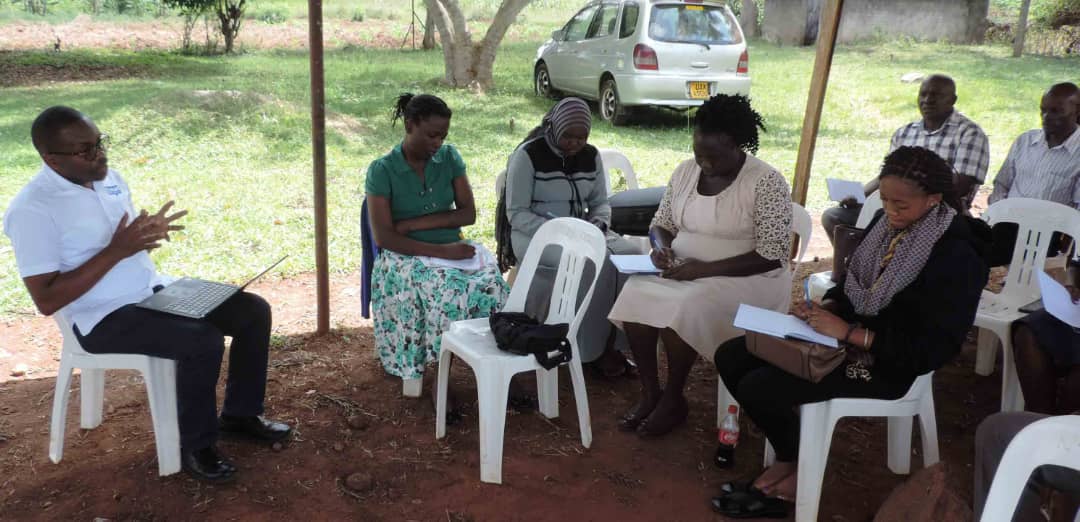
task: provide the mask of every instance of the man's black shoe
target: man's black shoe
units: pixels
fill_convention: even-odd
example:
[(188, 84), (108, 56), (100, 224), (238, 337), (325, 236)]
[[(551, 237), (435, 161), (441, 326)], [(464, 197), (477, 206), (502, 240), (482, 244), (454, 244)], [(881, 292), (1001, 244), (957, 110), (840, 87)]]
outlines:
[(210, 483), (224, 483), (232, 480), (236, 471), (236, 467), (219, 454), (215, 446), (210, 446), (199, 450), (189, 451), (184, 451), (182, 455), (182, 468), (195, 479)]
[(284, 423), (264, 419), (260, 416), (247, 416), (241, 417), (222, 415), (220, 419), (219, 430), (224, 434), (236, 436), (242, 436), (270, 442), (280, 441), (288, 438), (291, 433), (291, 427)]

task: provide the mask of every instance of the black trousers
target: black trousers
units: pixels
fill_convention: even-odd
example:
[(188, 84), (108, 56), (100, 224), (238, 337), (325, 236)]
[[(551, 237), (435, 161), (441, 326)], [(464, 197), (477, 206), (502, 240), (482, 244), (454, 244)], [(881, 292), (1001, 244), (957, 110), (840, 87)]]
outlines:
[(232, 336), (223, 414), (237, 416), (259, 415), (263, 413), (271, 320), (270, 304), (255, 294), (240, 292), (222, 304), (203, 320), (186, 318), (127, 305), (109, 314), (85, 337), (75, 328), (79, 342), (87, 352), (98, 354), (110, 353), (139, 354), (170, 359), (177, 361), (177, 394), (180, 438), (183, 450), (196, 450), (212, 445), (217, 439), (216, 387), (224, 351), (224, 336)]
[(837, 398), (863, 398), (896, 399), (902, 397), (915, 379), (891, 380), (875, 374), (870, 381), (850, 379), (845, 375), (844, 363), (816, 384), (788, 373), (749, 353), (746, 347), (745, 337), (739, 337), (721, 344), (715, 355), (715, 363), (720, 376), (729, 391), (740, 404), (743, 411), (762, 430), (773, 446), (778, 462), (793, 462), (797, 461), (800, 431), (797, 406)]

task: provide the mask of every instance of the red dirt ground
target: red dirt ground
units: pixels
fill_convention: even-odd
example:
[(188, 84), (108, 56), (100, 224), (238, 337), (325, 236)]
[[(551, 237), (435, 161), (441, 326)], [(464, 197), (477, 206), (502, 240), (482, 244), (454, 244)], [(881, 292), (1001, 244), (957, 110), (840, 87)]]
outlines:
[[(402, 398), (399, 380), (386, 376), (373, 358), (370, 323), (358, 318), (356, 274), (332, 279), (335, 331), (322, 337), (304, 333), (314, 328), (314, 281), (310, 275), (259, 284), (254, 290), (274, 304), (276, 343), (271, 356), (267, 400), (268, 416), (290, 421), (298, 430), (295, 439), (279, 452), (262, 446), (224, 440), (220, 447), (242, 467), (236, 483), (223, 486), (204, 486), (180, 474), (159, 479), (149, 413), (140, 377), (127, 371), (109, 372), (104, 423), (95, 430), (78, 429), (79, 396), (71, 395), (64, 460), (54, 465), (47, 458), (49, 419), (59, 341), (50, 318), (24, 317), (9, 319), (0, 331), (8, 356), (0, 359), (0, 379), (7, 379), (14, 361), (30, 361), (31, 375), (0, 384), (0, 520), (146, 520), (306, 518), (316, 520), (721, 520), (709, 510), (707, 500), (723, 481), (752, 476), (760, 467), (762, 440), (743, 418), (744, 437), (735, 470), (719, 471), (710, 464), (715, 438), (716, 375), (704, 362), (697, 364), (687, 389), (692, 411), (688, 424), (661, 440), (645, 441), (615, 430), (615, 416), (631, 406), (637, 387), (632, 379), (588, 380), (594, 441), (590, 449), (581, 446), (567, 374), (561, 379), (561, 417), (550, 421), (535, 413), (508, 415), (502, 487), (480, 483), (474, 381), (466, 365), (455, 365), (452, 380), (467, 404), (465, 420), (442, 441), (434, 439), (434, 414), (429, 400)], [(833, 441), (822, 501), (821, 520), (867, 521), (903, 477), (892, 475), (885, 465), (884, 420), (848, 419), (840, 423)], [(972, 373), (974, 353), (969, 345), (961, 357), (938, 372), (935, 385), (941, 453), (950, 470), (949, 484), (963, 499), (970, 500), (973, 431), (979, 421), (997, 408), (1000, 376), (980, 377)], [(375, 479), (370, 491), (355, 492), (343, 487), (344, 478), (359, 471)], [(826, 262), (808, 263), (800, 272), (823, 269)]]

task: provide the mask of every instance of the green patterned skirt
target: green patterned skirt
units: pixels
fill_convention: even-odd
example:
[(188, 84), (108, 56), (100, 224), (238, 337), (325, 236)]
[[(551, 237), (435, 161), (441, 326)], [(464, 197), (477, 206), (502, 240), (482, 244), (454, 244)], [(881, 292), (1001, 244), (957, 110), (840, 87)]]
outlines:
[(436, 361), (440, 349), (441, 335), (451, 322), (488, 316), (502, 308), (508, 296), (508, 286), (495, 266), (471, 272), (448, 268), (426, 266), (418, 257), (402, 255), (388, 250), (381, 250), (372, 270), (372, 305), (376, 352), (386, 372), (407, 379), (422, 377), (426, 363)]

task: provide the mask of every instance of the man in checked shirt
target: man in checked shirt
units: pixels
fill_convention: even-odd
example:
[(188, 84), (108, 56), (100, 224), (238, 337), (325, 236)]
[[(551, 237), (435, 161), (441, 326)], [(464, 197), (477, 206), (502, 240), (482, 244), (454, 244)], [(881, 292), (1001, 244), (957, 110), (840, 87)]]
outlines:
[[(965, 207), (969, 207), (979, 186), (984, 182), (988, 168), (989, 158), (989, 145), (987, 137), (979, 126), (954, 108), (957, 99), (955, 82), (948, 76), (937, 74), (926, 78), (920, 86), (917, 102), (922, 119), (900, 127), (893, 135), (890, 145), (890, 152), (902, 146), (912, 146), (926, 148), (936, 153), (953, 166), (955, 182)], [(852, 225), (856, 223), (861, 207), (852, 197), (841, 202), (840, 206), (826, 210), (822, 216), (822, 224), (830, 240), (833, 241), (833, 230), (838, 224)], [(864, 191), (867, 196), (877, 190), (878, 182), (876, 178), (864, 185)]]

